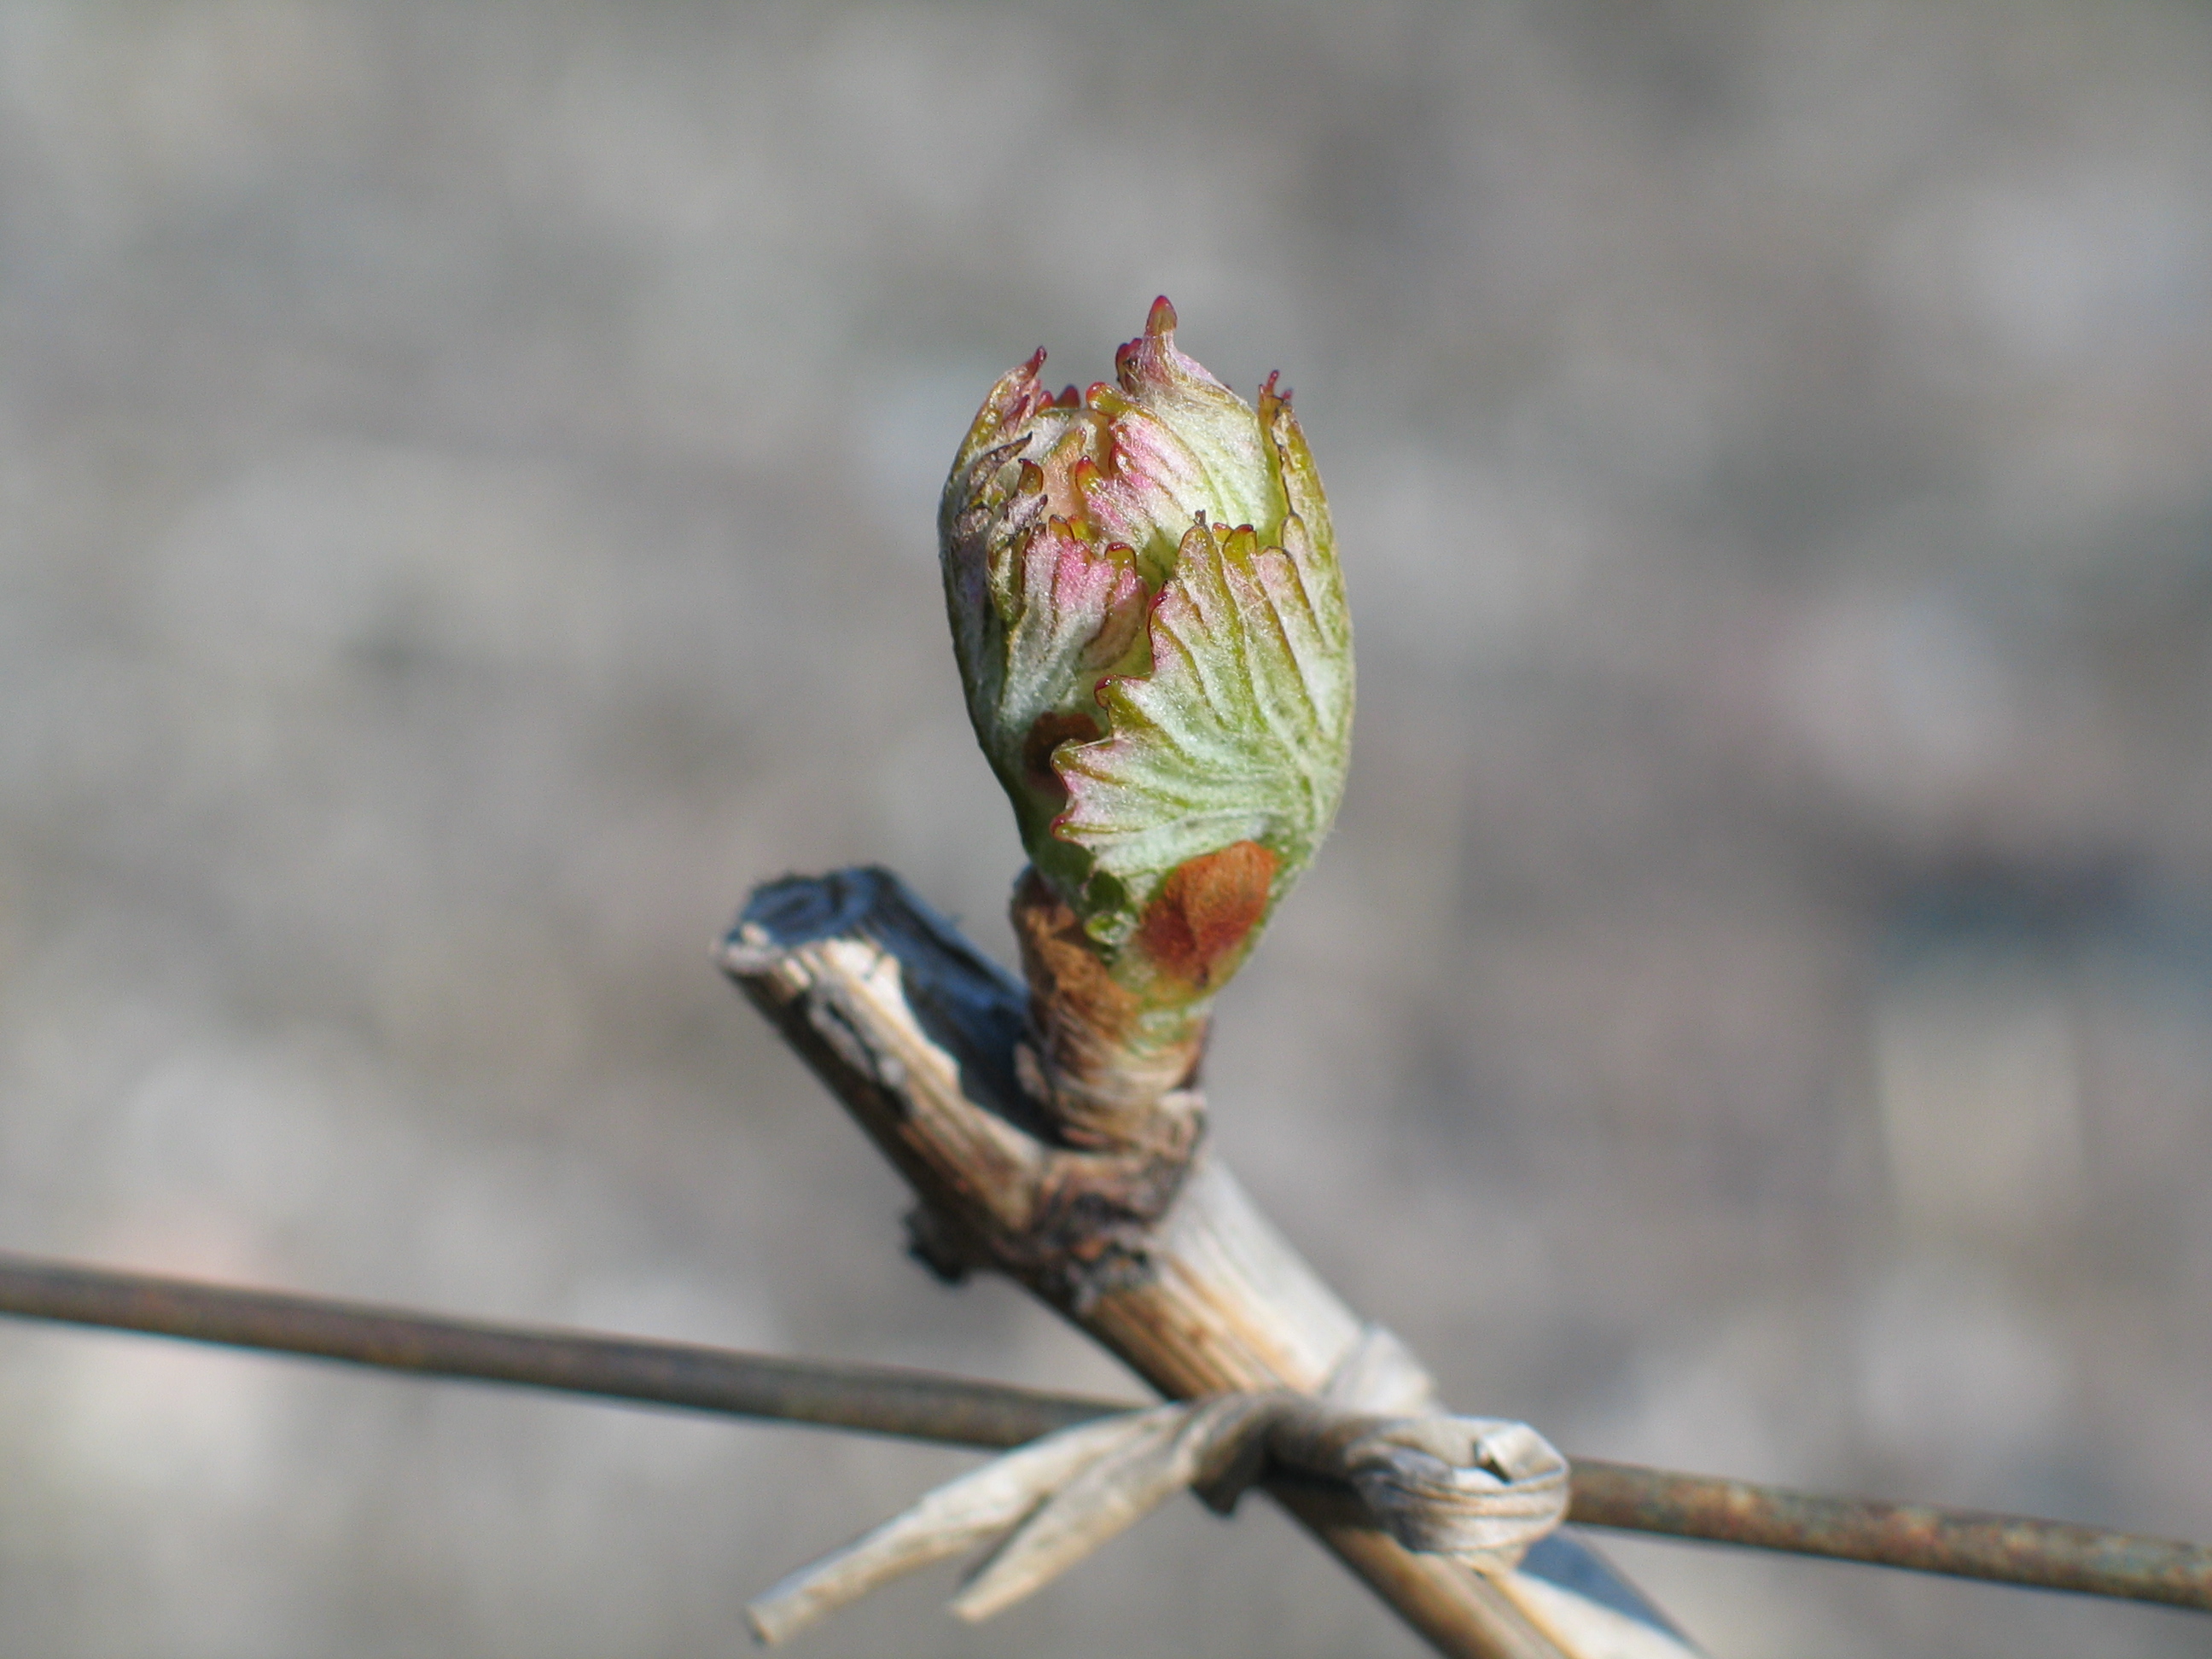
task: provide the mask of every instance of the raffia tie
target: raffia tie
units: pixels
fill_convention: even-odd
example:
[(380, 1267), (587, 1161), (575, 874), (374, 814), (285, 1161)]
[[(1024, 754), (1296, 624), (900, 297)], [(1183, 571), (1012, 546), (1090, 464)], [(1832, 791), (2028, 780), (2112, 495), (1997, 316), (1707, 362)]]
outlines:
[(1540, 1435), (1520, 1422), (1448, 1415), (1434, 1405), (1431, 1382), (1401, 1342), (1380, 1327), (1370, 1327), (1320, 1395), (1245, 1392), (1133, 1411), (1060, 1431), (1009, 1452), (933, 1491), (909, 1510), (781, 1582), (745, 1609), (748, 1621), (761, 1641), (773, 1644), (881, 1585), (934, 1562), (994, 1541), (950, 1605), (956, 1616), (979, 1621), (1026, 1597), (1186, 1486), (1224, 1513), (1272, 1467), (1341, 1483), (1356, 1493), (1374, 1521), (1412, 1552), (1447, 1556), (1485, 1573), (1510, 1571), (1530, 1547), (1563, 1521), (1569, 1498), (1567, 1460)]

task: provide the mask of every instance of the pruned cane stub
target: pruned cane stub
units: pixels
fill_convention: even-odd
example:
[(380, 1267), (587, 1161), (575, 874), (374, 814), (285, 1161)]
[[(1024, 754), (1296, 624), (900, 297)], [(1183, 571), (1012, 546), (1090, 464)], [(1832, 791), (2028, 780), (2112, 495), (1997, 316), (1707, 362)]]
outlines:
[(986, 1267), (1015, 1276), (1055, 1305), (1080, 1314), (1111, 1290), (1140, 1285), (1150, 1273), (1149, 1230), (1176, 1196), (1203, 1133), (1203, 1109), (1194, 1091), (1173, 1091), (1155, 1100), (1150, 1133), (1105, 1148), (1073, 1144), (1028, 1083), (1036, 1069), (1028, 995), (1021, 985), (970, 947), (954, 928), (885, 870), (856, 868), (818, 879), (794, 878), (762, 887), (721, 946), (721, 964), (827, 1079), (881, 1148), (914, 1183), (921, 1203), (908, 1224), (915, 1255), (943, 1279)]
[[(1049, 1107), (1024, 1090), (1019, 1048), (1035, 1040), (1024, 988), (886, 872), (869, 869), (773, 883), (758, 892), (722, 946), (723, 967), (771, 1018), (917, 1192), (933, 1243), (965, 1268), (998, 1270), (1033, 1289), (1174, 1401), (1199, 1401), (1222, 1395), (1335, 1395), (1337, 1405), (1382, 1416), (1422, 1415), (1433, 1409), (1419, 1364), (1376, 1334), (1318, 1278), (1196, 1137), (1181, 1161), (1075, 1147), (1053, 1131)], [(1481, 1573), (1449, 1557), (1410, 1551), (1343, 1482), (1271, 1480), (1267, 1490), (1442, 1652), (1480, 1659), (1681, 1659), (1695, 1651), (1644, 1597), (1576, 1537), (1550, 1533), (1511, 1571)], [(1069, 1190), (1091, 1192), (1110, 1224), (1089, 1230), (1093, 1259), (1054, 1258), (1069, 1226)]]

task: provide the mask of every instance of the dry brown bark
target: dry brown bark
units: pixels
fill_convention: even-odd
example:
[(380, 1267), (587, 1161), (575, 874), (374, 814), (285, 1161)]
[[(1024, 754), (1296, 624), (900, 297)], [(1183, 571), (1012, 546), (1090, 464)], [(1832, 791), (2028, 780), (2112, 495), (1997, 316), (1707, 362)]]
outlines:
[[(757, 891), (722, 948), (722, 964), (905, 1176), (921, 1201), (910, 1222), (915, 1253), (942, 1275), (985, 1268), (1010, 1275), (1073, 1320), (1170, 1399), (1274, 1388), (1317, 1392), (1360, 1340), (1364, 1325), (1282, 1238), (1224, 1165), (1204, 1150), (1202, 1103), (1188, 1090), (1170, 1090), (1103, 1148), (1039, 1099), (1028, 992), (883, 871), (854, 870), (770, 884)], [(1486, 1577), (1440, 1557), (1412, 1553), (1328, 1488), (1275, 1480), (1270, 1493), (1440, 1651), (1463, 1659), (1587, 1659), (1591, 1651)]]

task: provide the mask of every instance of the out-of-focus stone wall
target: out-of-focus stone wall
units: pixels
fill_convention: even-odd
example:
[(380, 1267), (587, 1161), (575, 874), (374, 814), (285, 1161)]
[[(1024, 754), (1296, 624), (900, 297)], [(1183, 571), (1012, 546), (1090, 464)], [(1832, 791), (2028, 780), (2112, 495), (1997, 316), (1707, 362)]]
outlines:
[[(1814, 3), (635, 8), (11, 6), (0, 10), (0, 1247), (428, 1305), (1101, 1389), (1112, 1368), (1002, 1285), (942, 1290), (900, 1257), (896, 1182), (708, 967), (706, 944), (756, 879), (863, 859), (892, 863), (998, 950), (1017, 843), (966, 732), (944, 636), (930, 527), (940, 472), (984, 387), (1040, 342), (1086, 381), (1165, 290), (1192, 351), (1244, 390), (1282, 368), (1331, 485), (1360, 635), (1360, 731), (1341, 828), (1224, 1009), (1211, 1079), (1219, 1143), (1319, 1263), (1433, 1360), (1461, 1406), (1524, 1416), (1589, 1453), (2212, 1536), (2212, 16), (2201, 7)], [(960, 1466), (954, 1453), (350, 1375), (119, 1338), (0, 1325), (0, 1650), (100, 1658), (738, 1653), (744, 1596)], [(1159, 1517), (1030, 1606), (973, 1632), (941, 1615), (942, 1574), (843, 1617), (806, 1650), (884, 1656), (1413, 1654), (1414, 1644), (1302, 1538), (1259, 1509), (1224, 1527), (1189, 1505)], [(2181, 1655), (2206, 1640), (2190, 1618), (1659, 1545), (1617, 1553), (1719, 1656)]]

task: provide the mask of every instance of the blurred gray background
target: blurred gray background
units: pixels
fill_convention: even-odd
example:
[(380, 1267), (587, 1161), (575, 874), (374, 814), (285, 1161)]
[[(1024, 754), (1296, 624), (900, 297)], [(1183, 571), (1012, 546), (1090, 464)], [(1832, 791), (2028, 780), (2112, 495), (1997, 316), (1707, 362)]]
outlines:
[[(708, 965), (707, 945), (755, 880), (860, 860), (889, 862), (1002, 953), (1017, 842), (966, 729), (945, 638), (931, 528), (942, 469), (989, 381), (1042, 342), (1066, 379), (1095, 379), (1165, 290), (1191, 352), (1243, 391), (1284, 369), (1331, 488), (1359, 631), (1360, 727), (1340, 831), (1224, 1007), (1211, 1077), (1218, 1143), (1318, 1264), (1431, 1358), (1462, 1407), (1529, 1417), (1570, 1450), (2212, 1536), (2212, 12), (2197, 4), (1140, 4), (1027, 7), (30, 6), (0, 12), (0, 1247), (418, 1304), (1102, 1389), (1127, 1380), (1004, 1285), (943, 1290), (902, 1258), (895, 1179)], [(746, 1595), (963, 1465), (952, 1452), (345, 1374), (128, 1338), (0, 1326), (0, 1651), (33, 1656), (738, 1655)], [(799, 1656), (1412, 1656), (1413, 1639), (1263, 1506), (1226, 1525), (1180, 1504), (1030, 1605), (976, 1632), (941, 1615), (942, 1572), (826, 1626)], [(2205, 1654), (2212, 1626), (2192, 1617), (1658, 1544), (1607, 1546), (1722, 1658)]]

